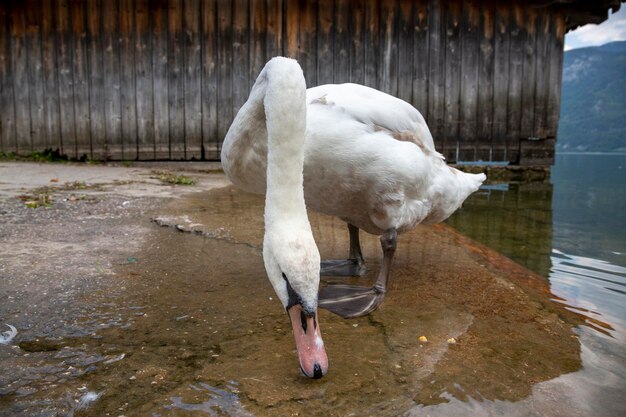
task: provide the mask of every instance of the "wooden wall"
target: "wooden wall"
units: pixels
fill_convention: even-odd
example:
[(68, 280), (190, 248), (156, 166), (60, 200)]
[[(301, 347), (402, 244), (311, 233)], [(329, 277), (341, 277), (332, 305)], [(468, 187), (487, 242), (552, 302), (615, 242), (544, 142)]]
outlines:
[(99, 159), (219, 159), (220, 145), (235, 113), (245, 101), (254, 79), (266, 61), (277, 54), (295, 57), (301, 63), (309, 86), (327, 83), (357, 82), (378, 88), (412, 103), (426, 117), (438, 147), (450, 161), (490, 160), (524, 164), (551, 164), (558, 121), (565, 22), (563, 12), (509, 1), (411, 0), (221, 0), (217, 1), (183, 0), (17, 0), (0, 2), (0, 151), (22, 154), (54, 148), (69, 156)]

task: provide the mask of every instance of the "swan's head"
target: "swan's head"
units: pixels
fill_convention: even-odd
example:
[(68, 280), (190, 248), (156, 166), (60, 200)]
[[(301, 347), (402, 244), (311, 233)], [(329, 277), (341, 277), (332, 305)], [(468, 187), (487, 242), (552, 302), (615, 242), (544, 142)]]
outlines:
[(310, 230), (302, 230), (300, 234), (295, 231), (299, 228), (289, 228), (284, 224), (282, 232), (275, 233), (266, 229), (263, 251), (265, 266), (269, 278), (290, 319), (295, 340), (301, 370), (306, 376), (316, 379), (325, 375), (328, 369), (328, 361), (321, 335), (317, 312), (317, 303), (320, 275), (320, 256)]

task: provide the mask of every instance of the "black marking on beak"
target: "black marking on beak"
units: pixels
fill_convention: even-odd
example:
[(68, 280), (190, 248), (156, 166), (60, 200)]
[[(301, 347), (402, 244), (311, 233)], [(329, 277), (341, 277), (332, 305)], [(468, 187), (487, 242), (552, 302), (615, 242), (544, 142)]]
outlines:
[(303, 311), (300, 312), (301, 324), (302, 328), (305, 334), (306, 334), (308, 325), (307, 324), (307, 317)]
[(319, 379), (323, 377), (323, 375), (321, 367), (317, 362), (314, 366), (314, 372), (313, 379)]
[(290, 284), (288, 279), (284, 272), (283, 274), (282, 272), (282, 276), (286, 283), (287, 290), (288, 294), (288, 303), (286, 307), (286, 310), (288, 310), (292, 307), (296, 305), (302, 305), (302, 301), (301, 298), (296, 292)]
[(314, 369), (313, 376), (309, 376), (304, 370), (300, 364), (300, 367), (299, 367), (302, 374), (307, 377), (314, 379), (319, 379), (323, 377), (324, 376), (321, 367), (317, 362), (314, 366)]

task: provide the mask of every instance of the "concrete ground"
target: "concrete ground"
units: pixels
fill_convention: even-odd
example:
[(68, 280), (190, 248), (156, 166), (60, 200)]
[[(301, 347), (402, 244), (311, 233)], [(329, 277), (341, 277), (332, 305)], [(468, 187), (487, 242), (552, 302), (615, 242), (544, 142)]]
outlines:
[[(77, 300), (104, 288), (110, 288), (121, 293), (125, 287), (116, 287), (115, 265), (136, 262), (141, 256), (141, 249), (145, 236), (154, 226), (150, 221), (150, 214), (173, 199), (201, 190), (226, 186), (228, 182), (223, 175), (216, 175), (221, 165), (213, 163), (200, 164), (154, 163), (137, 164), (131, 167), (78, 164), (0, 162), (0, 301), (0, 332), (8, 331), (9, 324), (18, 330), (15, 340), (35, 344), (40, 340), (82, 336), (95, 332), (100, 328), (118, 324), (115, 315), (89, 324), (77, 322), (92, 314), (95, 306), (82, 304)], [(0, 415), (4, 415), (2, 406), (3, 394), (29, 395), (39, 388), (27, 387), (27, 382), (40, 377), (57, 380), (57, 376), (43, 375), (52, 370), (38, 371), (20, 353), (20, 348), (15, 344), (10, 347), (0, 345), (0, 368), (13, 370), (0, 373)], [(168, 178), (183, 175), (196, 181), (195, 185), (174, 185), (167, 182)], [(22, 415), (31, 415), (26, 404)], [(17, 415), (21, 406), (6, 415)], [(32, 350), (47, 356), (35, 345)], [(51, 358), (42, 357), (37, 359), (46, 362)]]
[[(115, 274), (111, 269), (113, 262), (128, 262), (140, 248), (145, 234), (151, 227), (149, 213), (176, 197), (229, 184), (225, 176), (213, 174), (221, 168), (216, 163), (200, 164), (152, 163), (129, 167), (79, 164), (33, 163), (8, 162), (0, 165), (0, 273), (3, 279), (0, 285), (0, 298), (6, 300), (0, 313), (6, 316), (1, 318), (10, 323), (11, 314), (17, 317), (21, 336), (39, 336), (54, 333), (54, 312), (73, 308), (72, 300), (106, 284), (107, 278)], [(188, 176), (197, 182), (193, 185), (174, 185), (166, 182), (168, 174)]]

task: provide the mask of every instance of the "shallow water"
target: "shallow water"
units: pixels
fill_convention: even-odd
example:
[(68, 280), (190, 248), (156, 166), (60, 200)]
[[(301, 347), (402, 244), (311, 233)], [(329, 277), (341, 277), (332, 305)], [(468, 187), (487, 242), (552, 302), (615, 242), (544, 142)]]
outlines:
[[(7, 351), (21, 373), (8, 380), (13, 384), (0, 395), (0, 415), (151, 416), (348, 416), (419, 416), (514, 415), (525, 416), (617, 416), (623, 414), (624, 369), (622, 292), (623, 273), (613, 257), (610, 264), (571, 250), (570, 246), (553, 246), (561, 232), (550, 226), (560, 218), (558, 210), (552, 211), (549, 204), (558, 192), (558, 184), (489, 186), (470, 200), (450, 222), (473, 238), (497, 249), (536, 272), (526, 269), (446, 227), (420, 228), (400, 237), (392, 284), (385, 305), (369, 317), (347, 321), (321, 310), (320, 324), (330, 361), (329, 375), (315, 382), (299, 375), (289, 322), (265, 275), (261, 251), (263, 198), (239, 192), (231, 187), (191, 195), (153, 213), (162, 223), (195, 233), (180, 233), (176, 228), (152, 226), (134, 260), (115, 264), (115, 288), (97, 291), (75, 301), (83, 312), (72, 325), (85, 333), (52, 332), (45, 338), (26, 340), (18, 333), (18, 345)], [(323, 258), (344, 256), (347, 252), (347, 230), (340, 220), (311, 214), (312, 227)], [(355, 283), (371, 282), (377, 270), (380, 250), (376, 237), (361, 236), (369, 271), (367, 277), (350, 279)], [(589, 274), (601, 285), (582, 286)], [(418, 342), (421, 335), (428, 337), (428, 343)]]
[[(63, 401), (78, 405), (86, 392), (100, 396), (86, 408), (72, 407), (65, 415), (116, 415), (186, 416), (195, 413), (238, 416), (309, 415), (361, 415), (394, 416), (454, 400), (515, 401), (528, 397), (537, 382), (549, 380), (580, 368), (580, 351), (570, 327), (579, 320), (544, 297), (546, 281), (442, 227), (420, 228), (402, 237), (395, 264), (393, 283), (385, 305), (369, 317), (347, 321), (322, 310), (320, 324), (332, 366), (328, 376), (316, 382), (299, 375), (289, 323), (265, 276), (261, 253), (263, 197), (248, 195), (229, 187), (177, 201), (165, 211), (171, 224), (201, 233), (179, 233), (175, 228), (154, 228), (139, 255), (140, 261), (118, 265), (115, 272), (125, 291), (112, 297), (111, 291), (96, 292), (80, 302), (96, 307), (92, 315), (108, 324), (112, 315), (118, 324), (104, 326), (88, 336), (20, 342), (15, 361), (24, 361), (24, 374), (12, 384), (22, 390), (10, 392), (5, 403), (17, 410), (40, 410)], [(311, 214), (312, 227), (324, 258), (347, 253), (347, 229), (339, 220)], [(379, 245), (375, 237), (363, 235), (363, 248), (371, 273), (353, 282), (370, 282), (378, 267)], [(39, 362), (51, 367), (46, 374), (31, 366), (32, 355), (40, 355)], [(94, 317), (86, 317), (78, 323), (93, 327)], [(428, 343), (418, 342), (421, 335), (428, 337)], [(45, 377), (56, 378), (49, 385)], [(46, 415), (45, 410), (32, 415)]]
[(585, 324), (577, 329), (581, 341), (583, 370), (556, 380), (554, 384), (564, 383), (571, 393), (571, 401), (575, 401), (583, 409), (590, 407), (589, 415), (624, 415), (626, 408), (623, 393), (626, 389), (626, 245), (626, 155), (565, 154), (557, 156), (550, 184), (519, 184), (487, 186), (469, 199), (461, 210), (447, 222), (469, 236), (505, 254), (549, 279), (551, 292), (555, 301), (584, 316)]

